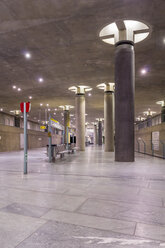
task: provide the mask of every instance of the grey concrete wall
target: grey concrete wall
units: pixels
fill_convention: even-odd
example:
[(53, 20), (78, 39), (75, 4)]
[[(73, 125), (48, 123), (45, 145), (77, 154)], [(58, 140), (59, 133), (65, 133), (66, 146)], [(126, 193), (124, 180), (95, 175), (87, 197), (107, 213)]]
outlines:
[(158, 151), (154, 151), (154, 154), (157, 156), (162, 156), (163, 152), (163, 147), (161, 143), (162, 140), (165, 144), (165, 123), (161, 123), (161, 124), (155, 126), (149, 127), (136, 131), (135, 136), (135, 149), (138, 150), (138, 145), (137, 140), (139, 141), (140, 147), (140, 151), (143, 152), (144, 150), (144, 145), (142, 141), (143, 140), (145, 141), (146, 145), (146, 153), (148, 154), (152, 154), (152, 148), (151, 150), (152, 144), (151, 145), (152, 136), (152, 132), (159, 131), (159, 141), (160, 139), (159, 145), (159, 149)]
[[(0, 112), (0, 124), (10, 126), (15, 126), (15, 119), (14, 115), (8, 114), (9, 113)], [(27, 123), (27, 129), (36, 130), (36, 131), (40, 131), (40, 124), (36, 121), (28, 120)], [(23, 128), (24, 126), (24, 122), (23, 118), (20, 118), (20, 128)]]
[(4, 125), (13, 126), (14, 126), (14, 116), (12, 115), (1, 112), (0, 113), (0, 124)]
[[(10, 126), (0, 125), (0, 152), (11, 151), (16, 151), (21, 149), (21, 133), (23, 136), (23, 129), (21, 128), (14, 127)], [(48, 134), (40, 131), (28, 130), (28, 149), (44, 147), (45, 146), (48, 144)], [(52, 143), (55, 144), (61, 144), (61, 136), (62, 135), (54, 134), (52, 138)]]

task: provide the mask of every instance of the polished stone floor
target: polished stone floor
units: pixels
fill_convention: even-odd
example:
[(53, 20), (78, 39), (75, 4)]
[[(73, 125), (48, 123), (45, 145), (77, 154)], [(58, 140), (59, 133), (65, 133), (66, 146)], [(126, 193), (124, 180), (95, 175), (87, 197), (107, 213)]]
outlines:
[(150, 248), (165, 247), (165, 160), (139, 154), (136, 154), (136, 162), (132, 163), (124, 163), (114, 162), (114, 157), (113, 153), (104, 153), (102, 149), (98, 147), (87, 147), (86, 152), (78, 152), (72, 155), (67, 155), (62, 159), (57, 159), (56, 163), (48, 164), (45, 149), (38, 149), (29, 151), (28, 168), (28, 175), (23, 176), (23, 152), (0, 153), (0, 248), (107, 248), (134, 248), (139, 247)]

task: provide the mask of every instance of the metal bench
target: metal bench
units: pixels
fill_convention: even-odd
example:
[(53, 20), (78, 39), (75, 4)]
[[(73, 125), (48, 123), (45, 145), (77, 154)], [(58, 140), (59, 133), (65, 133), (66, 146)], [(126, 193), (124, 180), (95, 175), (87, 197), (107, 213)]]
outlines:
[(58, 145), (56, 148), (56, 155), (58, 155), (59, 153), (61, 159), (62, 158), (63, 158), (65, 153), (68, 153), (68, 150), (66, 150), (66, 147), (63, 143), (62, 145)]
[(69, 144), (68, 149), (68, 153), (72, 153), (72, 154), (78, 149), (76, 148), (74, 143), (70, 143), (72, 144)]
[[(60, 158), (63, 158), (66, 152), (68, 154), (73, 154), (76, 149), (77, 151), (77, 149), (74, 145), (74, 143), (73, 143), (68, 145), (68, 149), (67, 150), (67, 146), (66, 144), (56, 145), (52, 145), (51, 150), (52, 148), (51, 152), (52, 156), (52, 160), (54, 163), (56, 158), (59, 154)], [(47, 157), (48, 155), (48, 151), (49, 147), (47, 144)]]

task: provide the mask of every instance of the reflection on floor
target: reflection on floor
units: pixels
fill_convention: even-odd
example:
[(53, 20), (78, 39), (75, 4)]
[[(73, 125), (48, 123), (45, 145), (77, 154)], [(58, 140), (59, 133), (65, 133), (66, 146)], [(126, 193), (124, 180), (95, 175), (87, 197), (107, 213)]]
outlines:
[(44, 148), (29, 151), (28, 166), (29, 174), (25, 176), (22, 174), (23, 168), (23, 152), (0, 153), (0, 247), (3, 248), (71, 248), (99, 248), (108, 247), (117, 248), (121, 247), (130, 248), (139, 247), (150, 248), (165, 247), (165, 161), (157, 158), (136, 154), (136, 162), (132, 163), (124, 163), (114, 162), (114, 153), (104, 153), (100, 147), (87, 147), (86, 152), (78, 152), (72, 155), (66, 155), (64, 159), (57, 159), (56, 163), (48, 164)]

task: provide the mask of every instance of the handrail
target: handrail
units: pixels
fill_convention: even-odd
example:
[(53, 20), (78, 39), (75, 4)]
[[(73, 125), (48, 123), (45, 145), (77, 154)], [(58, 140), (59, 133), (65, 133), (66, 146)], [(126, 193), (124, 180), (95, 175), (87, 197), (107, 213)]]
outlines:
[(159, 142), (163, 145), (163, 159), (165, 159), (165, 143), (162, 141)]
[(146, 145), (145, 141), (141, 138), (142, 143), (143, 141), (144, 147), (144, 154), (146, 154)]
[[(139, 129), (145, 128), (148, 127), (149, 123), (148, 125), (149, 121), (151, 122), (151, 126), (153, 126), (158, 125), (162, 123), (161, 118), (161, 114), (156, 114), (158, 115), (155, 115), (149, 119), (147, 119), (143, 121), (138, 122), (135, 126)], [(154, 123), (154, 121), (156, 122), (158, 123)]]
[(138, 148), (138, 152), (140, 152), (140, 144), (138, 138), (137, 140)]
[[(150, 155), (154, 157), (157, 157), (165, 159), (165, 140), (159, 140), (159, 144), (156, 143), (156, 145), (152, 140), (148, 139), (150, 140), (145, 140), (141, 138), (137, 138), (139, 139), (136, 139), (137, 144), (136, 148), (136, 152), (141, 153), (148, 155)], [(140, 141), (142, 145), (143, 143), (143, 148), (142, 150), (144, 151), (140, 151), (141, 149), (141, 148)], [(160, 144), (162, 145), (159, 145)]]

